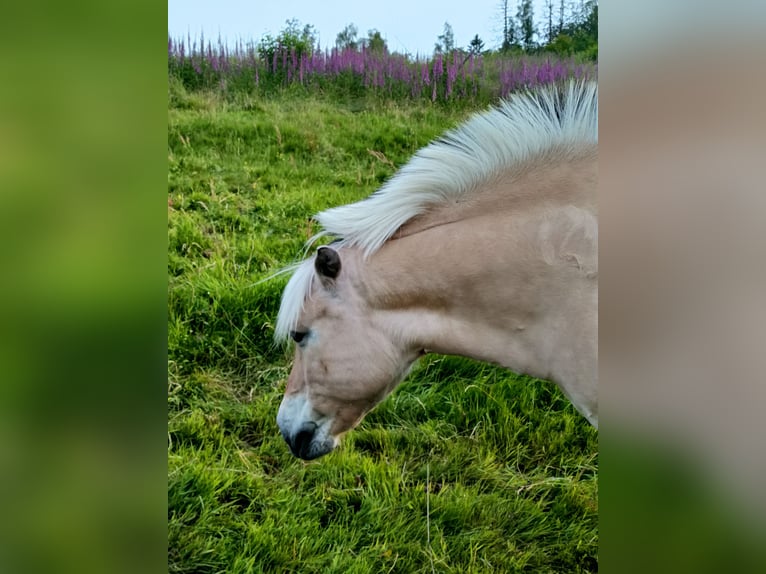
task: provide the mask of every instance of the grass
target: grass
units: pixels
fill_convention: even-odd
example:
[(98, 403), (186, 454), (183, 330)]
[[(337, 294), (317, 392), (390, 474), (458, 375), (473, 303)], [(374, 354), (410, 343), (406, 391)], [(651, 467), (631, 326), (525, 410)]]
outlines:
[(210, 93), (190, 92), (171, 81), (168, 142), (169, 354), (168, 401), (168, 556), (170, 572), (308, 572), (369, 573), (392, 572), (588, 572), (597, 571), (597, 434), (552, 384), (463, 359), (437, 356), (424, 360), (394, 394), (367, 417), (333, 454), (308, 464), (291, 456), (274, 422), (290, 364), (290, 353), (271, 344), (272, 332), (284, 279), (258, 282), (301, 255), (303, 242), (312, 232), (311, 215), (328, 206), (355, 201), (371, 193), (420, 147), (467, 116), (470, 110), (419, 102), (399, 103), (358, 99), (340, 100), (287, 92), (272, 98), (240, 97), (236, 102)]

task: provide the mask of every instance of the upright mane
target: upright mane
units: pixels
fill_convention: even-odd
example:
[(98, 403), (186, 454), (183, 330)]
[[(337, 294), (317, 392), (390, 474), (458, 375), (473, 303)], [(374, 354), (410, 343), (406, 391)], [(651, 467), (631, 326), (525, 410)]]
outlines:
[[(594, 81), (572, 81), (564, 85), (550, 85), (536, 90), (512, 94), (495, 108), (477, 114), (420, 150), (392, 177), (379, 189), (367, 198), (358, 202), (325, 210), (314, 216), (323, 229), (309, 243), (327, 235), (339, 240), (339, 246), (359, 247), (367, 257), (376, 251), (407, 222), (429, 209), (471, 192), (498, 174), (508, 170), (555, 147), (574, 149), (578, 145), (598, 143), (598, 84)], [(303, 302), (310, 291), (313, 278), (313, 257), (287, 269), (295, 272), (284, 291), (275, 331), (276, 340), (284, 340), (295, 327)]]

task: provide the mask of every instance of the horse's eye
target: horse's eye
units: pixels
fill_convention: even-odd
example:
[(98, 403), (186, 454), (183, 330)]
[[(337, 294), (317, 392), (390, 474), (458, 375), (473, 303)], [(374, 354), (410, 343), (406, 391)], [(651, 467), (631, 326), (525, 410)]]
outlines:
[(290, 331), (290, 336), (296, 343), (300, 343), (306, 336), (308, 332)]

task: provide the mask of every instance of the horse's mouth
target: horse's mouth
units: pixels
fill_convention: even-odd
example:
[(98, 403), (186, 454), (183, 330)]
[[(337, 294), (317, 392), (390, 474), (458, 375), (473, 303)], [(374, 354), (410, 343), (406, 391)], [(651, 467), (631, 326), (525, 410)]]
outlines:
[(330, 453), (335, 447), (336, 441), (329, 437), (323, 439), (317, 437), (317, 433), (304, 427), (317, 426), (313, 423), (308, 423), (303, 425), (302, 430), (292, 437), (287, 436), (284, 432), (282, 435), (289, 447), (293, 455), (300, 459), (308, 461), (316, 459)]
[(330, 434), (328, 421), (319, 424), (311, 420), (304, 419), (300, 422), (301, 418), (292, 418), (289, 406), (280, 409), (277, 421), (282, 436), (294, 456), (304, 460), (312, 460), (327, 454), (333, 450), (337, 444), (338, 440)]

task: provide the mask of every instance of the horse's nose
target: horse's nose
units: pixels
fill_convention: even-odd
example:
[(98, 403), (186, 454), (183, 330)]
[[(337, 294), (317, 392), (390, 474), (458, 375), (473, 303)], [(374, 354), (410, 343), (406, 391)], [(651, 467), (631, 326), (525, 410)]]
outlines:
[(311, 446), (317, 427), (314, 422), (304, 422), (295, 434), (291, 436), (287, 435), (284, 437), (293, 454), (297, 457), (304, 459), (312, 458), (310, 455)]

